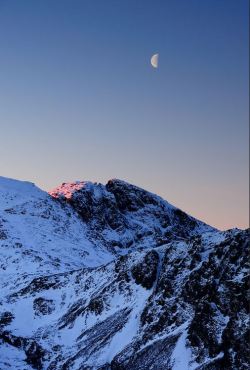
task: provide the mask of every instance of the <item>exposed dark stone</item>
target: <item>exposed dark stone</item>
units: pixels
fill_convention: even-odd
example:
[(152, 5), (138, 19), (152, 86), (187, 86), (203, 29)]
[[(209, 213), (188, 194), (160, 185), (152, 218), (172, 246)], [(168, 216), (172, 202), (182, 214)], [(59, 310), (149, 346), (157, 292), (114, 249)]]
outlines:
[(131, 270), (133, 278), (134, 278), (136, 283), (139, 284), (148, 289), (152, 288), (153, 285), (156, 279), (159, 260), (159, 256), (157, 252), (153, 250), (149, 252), (145, 255), (145, 256), (141, 262), (133, 266)]
[(0, 229), (0, 240), (6, 240), (8, 238), (7, 233), (3, 230)]
[(61, 368), (64, 370), (69, 370), (73, 368), (73, 365), (76, 360), (81, 360), (83, 366), (86, 365), (86, 360), (90, 357), (92, 353), (101, 349), (103, 345), (109, 343), (116, 333), (120, 331), (124, 326), (127, 323), (131, 309), (125, 308), (108, 317), (108, 318), (101, 322), (96, 324), (93, 328), (84, 331), (77, 339), (79, 344), (82, 343), (81, 349), (73, 356), (64, 362), (63, 366)]
[(59, 325), (60, 323), (59, 329), (62, 329), (66, 327), (67, 326), (73, 325), (77, 317), (78, 317), (85, 311), (86, 307), (85, 303), (87, 302), (83, 299), (79, 299), (77, 302), (73, 303), (71, 307), (68, 310), (62, 317), (60, 320)]
[(14, 315), (10, 312), (6, 311), (2, 313), (0, 313), (0, 329), (10, 324), (14, 318)]
[(137, 352), (135, 347), (133, 351), (130, 346), (126, 347), (122, 352), (115, 356), (111, 363), (111, 370), (144, 370), (148, 369), (157, 370), (172, 370), (171, 357), (172, 352), (178, 339), (178, 335), (159, 340), (143, 349)]
[[(60, 274), (38, 277), (39, 278), (34, 278), (27, 286), (16, 293), (10, 295), (9, 298), (14, 298), (14, 299), (21, 295), (22, 296), (29, 294), (35, 293), (52, 288), (55, 289), (63, 285), (63, 283), (61, 279), (59, 279), (65, 275), (64, 273), (60, 273)], [(70, 275), (73, 272), (69, 272)]]
[(189, 216), (181, 210), (180, 209), (176, 209), (174, 212), (175, 220), (176, 218), (176, 223), (179, 225), (187, 226), (191, 228), (192, 230), (196, 225), (196, 223), (194, 219), (190, 218), (190, 216)]
[(124, 255), (126, 256), (121, 256), (118, 258), (117, 259), (115, 265), (115, 271), (117, 274), (117, 280), (120, 281), (124, 281), (129, 282), (131, 278), (130, 279), (130, 274), (128, 273), (128, 269), (126, 263), (128, 259), (128, 256)]
[(47, 315), (52, 313), (55, 309), (55, 305), (53, 301), (53, 300), (46, 299), (42, 297), (37, 297), (33, 302), (33, 308), (35, 312), (35, 314), (39, 316), (42, 315)]
[(45, 351), (35, 340), (18, 336), (16, 336), (7, 331), (2, 332), (4, 333), (0, 333), (0, 338), (3, 342), (8, 344), (14, 347), (21, 349), (25, 352), (26, 356), (26, 362), (31, 365), (34, 369), (41, 370), (43, 369), (43, 360), (46, 352)]
[(97, 315), (100, 315), (102, 312), (104, 308), (103, 300), (100, 298), (95, 298), (91, 300), (88, 306), (89, 311), (93, 312)]

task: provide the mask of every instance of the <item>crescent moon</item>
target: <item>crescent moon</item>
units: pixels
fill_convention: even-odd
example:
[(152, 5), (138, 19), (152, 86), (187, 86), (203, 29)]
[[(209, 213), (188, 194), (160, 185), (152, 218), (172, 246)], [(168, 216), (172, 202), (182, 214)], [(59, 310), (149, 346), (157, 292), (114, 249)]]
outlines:
[(158, 54), (154, 54), (151, 58), (151, 64), (154, 68), (158, 68), (158, 64), (159, 54), (157, 53)]

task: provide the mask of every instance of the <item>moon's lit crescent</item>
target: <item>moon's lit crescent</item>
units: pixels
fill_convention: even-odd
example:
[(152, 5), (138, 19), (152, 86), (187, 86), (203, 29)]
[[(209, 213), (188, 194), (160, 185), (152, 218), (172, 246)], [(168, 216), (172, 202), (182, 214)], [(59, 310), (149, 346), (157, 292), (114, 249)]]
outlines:
[(158, 64), (159, 54), (154, 54), (151, 58), (151, 64), (154, 68), (158, 68)]

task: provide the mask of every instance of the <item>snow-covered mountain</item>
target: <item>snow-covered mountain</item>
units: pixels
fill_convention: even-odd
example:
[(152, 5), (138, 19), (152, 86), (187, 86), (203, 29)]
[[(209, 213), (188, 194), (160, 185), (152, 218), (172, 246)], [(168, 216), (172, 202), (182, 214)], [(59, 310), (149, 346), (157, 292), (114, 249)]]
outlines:
[(248, 311), (247, 288), (249, 233), (237, 229), (221, 232), (193, 218), (154, 194), (120, 180), (111, 180), (105, 185), (88, 182), (64, 184), (48, 193), (37, 188), (34, 184), (0, 177), (0, 369), (97, 370), (132, 370), (241, 369), (249, 369), (248, 337)]

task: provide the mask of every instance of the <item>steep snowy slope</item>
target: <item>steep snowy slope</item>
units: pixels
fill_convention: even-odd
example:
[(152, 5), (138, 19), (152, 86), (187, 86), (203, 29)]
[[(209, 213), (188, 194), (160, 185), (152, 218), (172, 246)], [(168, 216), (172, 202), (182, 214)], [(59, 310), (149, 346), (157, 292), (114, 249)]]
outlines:
[(101, 245), (97, 246), (90, 242), (86, 236), (86, 226), (82, 220), (74, 210), (66, 204), (63, 205), (56, 201), (47, 193), (39, 189), (32, 183), (13, 180), (4, 178), (0, 178), (0, 236), (1, 254), (0, 258), (1, 268), (5, 275), (17, 271), (20, 273), (48, 273), (68, 270), (85, 266), (95, 266), (111, 260), (112, 256)]
[(189, 216), (160, 198), (144, 190), (119, 180), (110, 180), (106, 186), (87, 182), (64, 184), (48, 194), (36, 188), (33, 184), (0, 178), (0, 259), (2, 267), (0, 285), (0, 369), (98, 370), (131, 370), (162, 369), (177, 370), (248, 369), (249, 361), (246, 342), (248, 335), (248, 307), (246, 295), (247, 285), (249, 235), (247, 231), (234, 230), (226, 232), (220, 232)]

